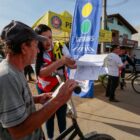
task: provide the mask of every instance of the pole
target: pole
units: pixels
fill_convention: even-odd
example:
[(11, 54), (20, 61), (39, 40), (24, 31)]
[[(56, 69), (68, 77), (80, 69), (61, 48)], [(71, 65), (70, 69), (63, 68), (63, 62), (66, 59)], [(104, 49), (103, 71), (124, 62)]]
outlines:
[[(106, 29), (106, 10), (107, 0), (101, 0), (103, 1), (102, 4), (103, 2), (102, 11), (102, 16), (101, 25), (101, 29), (104, 29), (102, 30)], [(103, 41), (101, 44), (100, 52), (101, 54), (104, 53), (105, 49), (105, 44)]]

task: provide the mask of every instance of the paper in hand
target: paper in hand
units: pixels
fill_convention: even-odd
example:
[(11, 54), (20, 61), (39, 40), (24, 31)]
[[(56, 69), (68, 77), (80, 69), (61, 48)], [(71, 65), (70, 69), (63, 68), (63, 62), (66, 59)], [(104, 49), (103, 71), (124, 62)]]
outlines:
[(53, 98), (56, 97), (59, 92), (60, 88), (63, 86), (64, 82), (62, 82), (53, 93), (52, 96)]

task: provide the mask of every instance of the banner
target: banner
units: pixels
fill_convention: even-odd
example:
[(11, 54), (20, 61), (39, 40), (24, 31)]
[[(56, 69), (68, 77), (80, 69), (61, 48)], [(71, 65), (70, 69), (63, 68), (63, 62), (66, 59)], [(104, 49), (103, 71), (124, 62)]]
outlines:
[(57, 14), (53, 12), (49, 11), (48, 18), (48, 22), (49, 20), (48, 25), (48, 26), (55, 29), (62, 30), (66, 32), (70, 32), (71, 31), (71, 27), (72, 23), (71, 24), (72, 20), (72, 16), (65, 16), (58, 14)]
[(72, 21), (72, 16), (67, 12), (66, 11), (61, 14), (58, 14), (54, 12), (50, 11), (49, 11), (46, 13), (34, 23), (33, 28), (40, 24), (47, 24), (50, 28), (58, 30), (63, 30), (61, 31), (69, 32), (71, 31)]
[(100, 21), (102, 4), (101, 1), (103, 0), (77, 0), (76, 2), (75, 9), (72, 26), (72, 31), (71, 36), (70, 47), (71, 55), (76, 59), (85, 54), (96, 54), (98, 43), (99, 32), (100, 26)]
[[(97, 50), (99, 33), (100, 26), (100, 22), (102, 5), (102, 0), (76, 0), (76, 2), (73, 20), (72, 26), (72, 30), (70, 44), (70, 50), (71, 54), (74, 59), (78, 59), (85, 54), (96, 54)], [(88, 85), (86, 80), (85, 78), (85, 82), (87, 86), (88, 91), (84, 92), (82, 89), (82, 93), (78, 96), (83, 97), (93, 97), (93, 81), (88, 81)]]
[(59, 14), (56, 13), (51, 11), (48, 11), (33, 24), (32, 28), (34, 28), (40, 24), (45, 24), (49, 26), (52, 30), (53, 40), (65, 41), (65, 42), (69, 41), (71, 29), (72, 21), (72, 15), (70, 14), (66, 11), (63, 12)]

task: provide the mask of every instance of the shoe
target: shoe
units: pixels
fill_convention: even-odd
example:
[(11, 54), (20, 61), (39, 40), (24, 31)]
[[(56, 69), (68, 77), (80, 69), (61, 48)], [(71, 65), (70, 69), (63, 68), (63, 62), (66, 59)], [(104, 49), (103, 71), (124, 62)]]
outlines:
[(110, 102), (119, 102), (119, 100), (115, 99), (109, 99)]

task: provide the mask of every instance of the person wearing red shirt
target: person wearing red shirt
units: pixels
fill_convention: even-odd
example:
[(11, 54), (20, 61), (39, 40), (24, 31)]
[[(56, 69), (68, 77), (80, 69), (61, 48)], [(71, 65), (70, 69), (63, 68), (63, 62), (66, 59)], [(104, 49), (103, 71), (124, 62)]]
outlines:
[[(60, 59), (56, 60), (55, 59), (53, 52), (52, 33), (51, 28), (46, 25), (42, 24), (41, 24), (35, 28), (35, 32), (41, 35), (46, 37), (49, 40), (42, 42), (44, 43), (40, 42), (38, 46), (39, 50), (37, 57), (35, 69), (36, 69), (37, 81), (37, 88), (40, 94), (41, 93), (48, 93), (52, 92), (58, 87), (59, 83), (58, 78), (57, 80), (56, 73), (57, 69), (63, 66), (64, 65), (75, 68), (73, 64), (76, 62), (70, 58), (64, 56)], [(46, 124), (48, 137), (51, 140), (53, 139), (54, 131), (54, 119), (56, 113), (56, 115), (58, 120), (58, 124), (60, 133), (62, 133), (66, 128), (66, 114), (67, 106), (65, 103), (63, 106), (59, 108), (53, 116), (48, 120)]]

